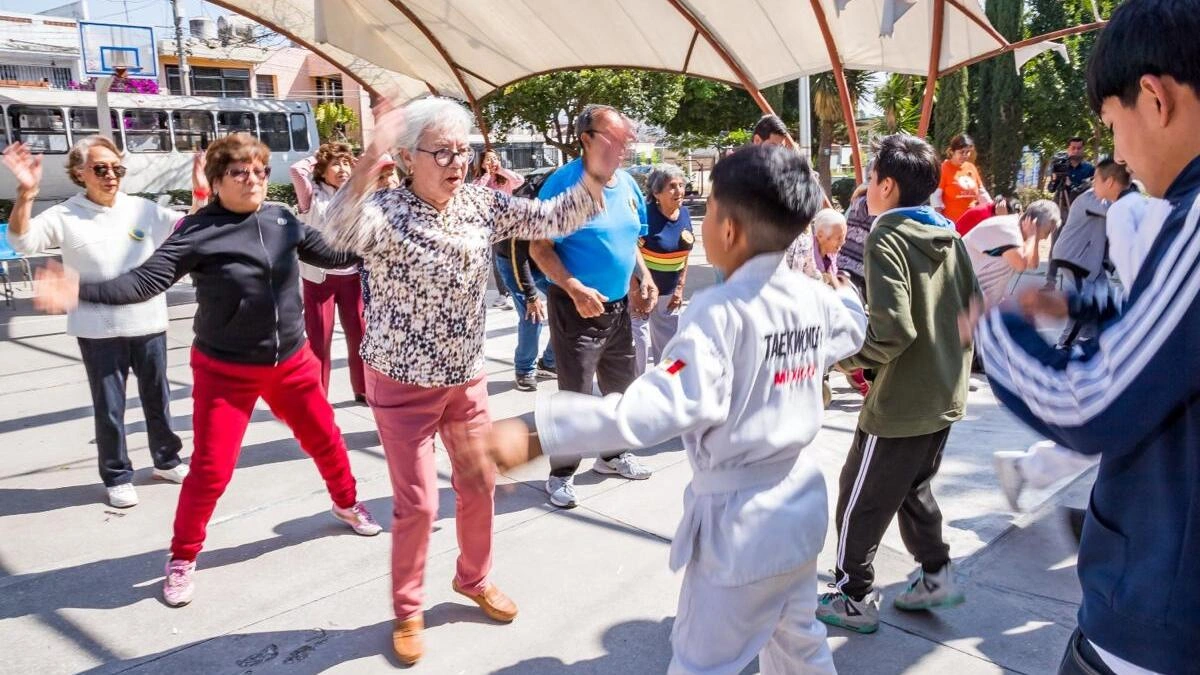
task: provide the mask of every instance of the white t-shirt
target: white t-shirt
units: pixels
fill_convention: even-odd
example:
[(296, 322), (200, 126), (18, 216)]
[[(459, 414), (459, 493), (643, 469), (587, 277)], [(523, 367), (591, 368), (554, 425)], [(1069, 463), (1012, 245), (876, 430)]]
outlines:
[[(27, 233), (15, 237), (10, 227), (8, 239), (15, 250), (28, 254), (61, 246), (63, 263), (77, 272), (82, 281), (101, 281), (111, 279), (141, 265), (169, 235), (182, 214), (159, 206), (143, 198), (118, 193), (112, 208), (93, 203), (82, 192), (32, 218)], [(166, 331), (168, 323), (166, 296), (162, 294), (145, 302), (118, 306), (82, 303), (68, 314), (67, 333), (72, 336), (93, 339), (150, 335)]]
[(999, 304), (1007, 294), (1009, 284), (1016, 271), (1003, 256), (1003, 252), (1013, 247), (1020, 247), (1024, 245), (1024, 238), (1021, 231), (1019, 214), (994, 216), (983, 221), (963, 237), (985, 301), (985, 306), (988, 310)]
[(1132, 288), (1142, 265), (1161, 229), (1163, 221), (1170, 212), (1170, 204), (1164, 200), (1149, 198), (1140, 193), (1130, 192), (1111, 205), (1106, 215), (1106, 230), (1109, 246), (1108, 253), (1127, 295)]

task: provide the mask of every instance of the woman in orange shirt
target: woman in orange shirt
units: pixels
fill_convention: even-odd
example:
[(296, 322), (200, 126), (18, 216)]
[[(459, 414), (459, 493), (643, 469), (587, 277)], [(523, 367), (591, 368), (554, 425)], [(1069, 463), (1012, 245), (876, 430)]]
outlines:
[(933, 206), (939, 210), (949, 219), (955, 222), (972, 207), (990, 202), (990, 197), (982, 185), (982, 180), (976, 167), (971, 161), (974, 151), (974, 142), (967, 134), (961, 134), (954, 137), (947, 152), (948, 158), (942, 165), (939, 187), (931, 199)]

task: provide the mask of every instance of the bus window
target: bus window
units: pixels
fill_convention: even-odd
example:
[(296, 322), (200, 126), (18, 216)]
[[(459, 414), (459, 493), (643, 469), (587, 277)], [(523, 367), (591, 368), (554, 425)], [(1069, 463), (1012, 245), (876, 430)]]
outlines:
[(308, 134), (308, 124), (306, 116), (302, 114), (291, 114), (291, 125), (292, 145), (294, 150), (301, 151), (309, 151), (311, 147)]
[(9, 107), (8, 117), (14, 141), (19, 141), (27, 145), (30, 151), (36, 154), (62, 154), (68, 151), (68, 141), (63, 112), (58, 108), (15, 105)]
[(152, 110), (138, 109), (123, 111), (123, 125), (128, 149), (135, 153), (166, 152), (172, 149), (167, 112), (163, 110)]
[(190, 152), (204, 149), (208, 142), (215, 138), (214, 123), (212, 113), (205, 111), (174, 111), (172, 115), (176, 150), (183, 152)]
[(251, 134), (257, 136), (257, 130), (253, 112), (226, 111), (224, 112), (218, 112), (218, 132), (222, 136), (238, 132), (246, 132)]
[(8, 146), (7, 122), (7, 115), (0, 115), (0, 152)]
[(291, 150), (287, 113), (259, 113), (258, 117), (260, 130), (259, 139), (266, 144), (271, 151), (280, 151), (285, 152)]
[[(86, 136), (99, 134), (98, 113), (96, 108), (71, 108), (68, 113), (73, 140), (76, 141)], [(120, 131), (120, 126), (116, 111), (110, 109), (112, 139), (119, 149), (123, 149), (123, 141)]]

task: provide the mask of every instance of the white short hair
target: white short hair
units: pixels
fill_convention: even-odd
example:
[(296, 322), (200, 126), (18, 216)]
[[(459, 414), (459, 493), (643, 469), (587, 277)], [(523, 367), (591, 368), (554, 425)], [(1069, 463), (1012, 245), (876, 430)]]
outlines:
[(405, 129), (398, 139), (397, 147), (407, 150), (411, 154), (415, 154), (422, 136), (429, 131), (448, 131), (454, 133), (460, 133), (465, 137), (469, 135), (473, 122), (473, 117), (470, 111), (458, 101), (448, 98), (431, 96), (413, 101), (404, 106), (405, 120)]
[(831, 208), (823, 208), (816, 214), (811, 222), (812, 229), (815, 234), (819, 234), (836, 226), (844, 229), (848, 226), (845, 216), (841, 213)]

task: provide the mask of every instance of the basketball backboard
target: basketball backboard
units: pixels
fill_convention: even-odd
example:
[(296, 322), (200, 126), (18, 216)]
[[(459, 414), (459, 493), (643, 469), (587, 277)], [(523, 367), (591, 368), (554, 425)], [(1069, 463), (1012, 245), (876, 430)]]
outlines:
[(78, 22), (85, 75), (102, 76), (113, 75), (118, 68), (124, 68), (128, 77), (139, 77), (158, 78), (157, 57), (153, 29), (147, 26), (141, 26), (86, 22)]

